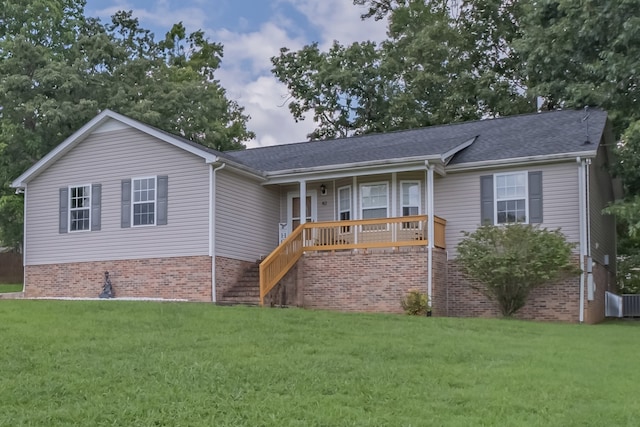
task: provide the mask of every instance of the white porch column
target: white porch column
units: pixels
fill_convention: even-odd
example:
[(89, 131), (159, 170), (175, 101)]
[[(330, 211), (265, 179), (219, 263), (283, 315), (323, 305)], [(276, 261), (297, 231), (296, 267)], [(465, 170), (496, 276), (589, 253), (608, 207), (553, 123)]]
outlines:
[[(352, 181), (352, 189), (353, 187), (352, 196), (352, 204), (353, 220), (360, 219), (359, 208), (359, 190), (357, 186), (357, 176), (353, 176)], [(358, 227), (357, 225), (353, 227), (353, 241), (356, 245), (358, 242)], [(354, 248), (354, 252), (358, 251)]]
[(306, 181), (304, 180), (300, 180), (299, 182), (300, 188), (299, 192), (300, 196), (300, 224), (302, 224), (306, 223), (307, 212), (306, 211)]
[(428, 233), (428, 301), (429, 307), (431, 307), (432, 301), (432, 289), (433, 273), (432, 269), (433, 265), (434, 231), (434, 188), (433, 184), (434, 178), (434, 165), (431, 165), (426, 162), (427, 170), (427, 186), (427, 207), (428, 223), (427, 221)]
[(353, 189), (352, 194), (352, 205), (353, 219), (359, 219), (358, 200), (359, 195), (358, 191), (357, 182), (357, 177), (353, 175), (352, 184)]
[(392, 175), (391, 190), (391, 217), (397, 217), (397, 173), (393, 171)]

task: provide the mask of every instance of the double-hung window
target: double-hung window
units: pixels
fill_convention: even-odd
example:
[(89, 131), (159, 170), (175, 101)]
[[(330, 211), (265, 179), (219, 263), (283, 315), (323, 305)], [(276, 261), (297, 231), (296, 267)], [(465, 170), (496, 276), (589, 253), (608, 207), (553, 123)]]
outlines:
[(121, 180), (121, 228), (168, 225), (168, 176), (164, 175), (127, 179)]
[(417, 181), (402, 181), (401, 184), (401, 188), (402, 216), (408, 216), (419, 215), (420, 208), (420, 183)]
[(515, 173), (495, 174), (495, 181), (496, 220), (496, 224), (521, 223), (528, 223), (527, 212), (527, 176), (526, 172), (519, 172)]
[(156, 211), (156, 180), (155, 176), (150, 178), (146, 178), (132, 179), (132, 192), (133, 226), (151, 225), (155, 225)]
[(69, 228), (68, 226), (69, 231), (84, 231), (91, 230), (91, 185), (84, 185), (82, 186), (73, 186), (69, 187)]
[(339, 188), (338, 193), (338, 200), (339, 220), (351, 220), (351, 187), (347, 186), (348, 187), (343, 187)]
[[(401, 196), (402, 216), (412, 216), (420, 214), (420, 185), (419, 181), (401, 181)], [(416, 230), (420, 228), (420, 222), (402, 222), (402, 229), (414, 229)]]
[[(346, 186), (338, 189), (338, 212), (340, 221), (350, 220), (352, 219), (351, 212), (352, 207), (351, 192), (351, 186)], [(340, 232), (347, 233), (351, 231), (349, 226), (341, 227)]]
[(480, 177), (481, 221), (482, 225), (521, 223), (527, 223), (534, 224), (543, 222), (543, 186), (542, 171), (519, 171), (499, 173)]
[(388, 183), (376, 183), (374, 184), (362, 184), (360, 188), (361, 198), (361, 219), (388, 218)]

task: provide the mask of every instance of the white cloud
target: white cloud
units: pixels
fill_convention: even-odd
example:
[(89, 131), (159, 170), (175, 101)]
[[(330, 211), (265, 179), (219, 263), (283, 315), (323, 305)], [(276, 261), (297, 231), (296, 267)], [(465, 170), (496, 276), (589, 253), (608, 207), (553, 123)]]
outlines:
[(288, 89), (271, 74), (271, 57), (278, 55), (281, 47), (287, 47), (292, 50), (297, 50), (313, 41), (307, 37), (303, 37), (306, 25), (310, 24), (316, 26), (321, 38), (319, 42), (322, 49), (328, 48), (334, 39), (346, 44), (356, 41), (368, 40), (381, 41), (385, 35), (385, 23), (372, 20), (360, 21), (362, 10), (342, 0), (279, 0), (288, 2), (307, 18), (308, 22), (296, 22), (277, 10), (257, 31), (245, 33), (233, 32), (226, 29), (215, 32), (215, 40), (223, 43), (225, 52), (222, 67), (217, 75), (230, 98), (237, 100), (251, 117), (247, 126), (256, 133), (256, 140), (249, 142), (248, 147), (271, 145), (305, 140), (307, 135), (315, 128), (311, 112), (303, 122), (295, 123), (288, 108)]
[(287, 106), (288, 90), (270, 72), (272, 66), (270, 58), (277, 55), (281, 47), (285, 46), (295, 49), (301, 48), (306, 41), (290, 38), (285, 30), (268, 21), (258, 31), (247, 33), (238, 33), (224, 29), (215, 33), (215, 40), (222, 42), (224, 46), (224, 56), (221, 69), (215, 74), (227, 92), (228, 97), (235, 100), (245, 108), (245, 112), (252, 117), (247, 126), (256, 133), (256, 139), (247, 143), (248, 147), (272, 145), (305, 140), (307, 134), (313, 130), (314, 124), (311, 119), (301, 123), (295, 123)]
[[(224, 55), (221, 68), (216, 74), (230, 99), (236, 100), (251, 117), (247, 127), (256, 133), (256, 140), (248, 142), (247, 147), (271, 145), (305, 140), (315, 126), (310, 113), (304, 122), (295, 123), (287, 106), (288, 91), (271, 73), (272, 66), (270, 58), (278, 55), (281, 47), (297, 50), (314, 41), (318, 41), (321, 49), (328, 49), (334, 40), (346, 44), (366, 40), (379, 41), (385, 38), (386, 22), (371, 20), (361, 21), (360, 16), (364, 9), (353, 5), (350, 0), (271, 0), (271, 16), (267, 16), (257, 29), (247, 31), (249, 20), (242, 13), (242, 3), (225, 0), (219, 0), (214, 9), (206, 0), (185, 0), (177, 6), (171, 6), (168, 0), (149, 1), (137, 0), (115, 0), (110, 6), (89, 12), (105, 18), (120, 10), (132, 10), (144, 28), (162, 28), (158, 31), (168, 31), (174, 23), (182, 21), (188, 31), (203, 29), (209, 38), (224, 45)], [(233, 31), (226, 28), (210, 28), (223, 17), (227, 17), (232, 9), (236, 14), (232, 21), (238, 23)], [(293, 7), (305, 20), (287, 13), (288, 7)], [(318, 36), (318, 40), (312, 40), (309, 35), (310, 27)], [(89, 0), (90, 5), (98, 0)], [(164, 35), (156, 31), (156, 36)]]
[(128, 0), (117, 0), (111, 5), (101, 9), (95, 10), (95, 14), (101, 17), (109, 17), (118, 11), (123, 10), (127, 11), (132, 10), (134, 11), (133, 15), (141, 21), (143, 28), (153, 27), (157, 26), (161, 28), (162, 34), (156, 33), (156, 37), (164, 37), (164, 34), (170, 30), (174, 23), (182, 22), (188, 31), (193, 31), (204, 27), (208, 17), (204, 10), (198, 7), (184, 6), (172, 8), (167, 0), (160, 0), (147, 7), (139, 7), (132, 5)]

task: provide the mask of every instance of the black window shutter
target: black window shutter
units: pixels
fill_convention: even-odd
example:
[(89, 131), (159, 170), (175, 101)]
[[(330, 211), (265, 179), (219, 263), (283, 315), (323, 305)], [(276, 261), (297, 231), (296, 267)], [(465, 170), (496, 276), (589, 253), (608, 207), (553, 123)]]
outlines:
[(101, 184), (93, 184), (91, 191), (91, 231), (99, 231), (101, 228)]
[(168, 210), (168, 176), (157, 176), (157, 220), (156, 225), (166, 225), (168, 217), (167, 218)]
[(528, 177), (529, 207), (529, 223), (543, 223), (542, 190), (542, 171), (537, 171), (535, 172), (529, 172)]
[(493, 175), (480, 176), (481, 204), (481, 225), (494, 225), (494, 202), (493, 179)]
[(68, 233), (68, 207), (69, 199), (68, 188), (64, 187), (59, 189), (59, 233)]
[(125, 179), (127, 180), (122, 180), (121, 185), (121, 228), (126, 228), (131, 227), (131, 179)]

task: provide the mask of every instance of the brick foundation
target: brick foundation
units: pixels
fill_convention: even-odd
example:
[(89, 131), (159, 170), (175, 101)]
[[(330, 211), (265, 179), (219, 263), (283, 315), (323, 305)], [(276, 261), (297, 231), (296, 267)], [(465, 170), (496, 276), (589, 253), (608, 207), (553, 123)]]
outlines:
[(191, 301), (211, 301), (211, 256), (195, 256), (191, 257), (181, 257), (103, 261), (40, 265), (30, 265), (25, 267), (25, 298), (52, 297), (94, 298), (99, 296), (104, 282), (104, 271), (109, 272), (114, 292), (117, 297), (184, 299)]
[(588, 297), (586, 284), (585, 287), (585, 303), (586, 309), (585, 318), (585, 322), (591, 324), (598, 323), (604, 320), (605, 316), (605, 291), (615, 292), (617, 291), (616, 286), (615, 275), (609, 271), (606, 267), (595, 262), (593, 262), (593, 269), (592, 269), (595, 286), (594, 299), (591, 301), (586, 300)]
[(228, 258), (222, 257), (216, 257), (216, 301), (220, 301), (224, 292), (231, 288), (240, 278), (245, 270), (254, 264), (251, 262)]
[[(526, 305), (516, 314), (517, 318), (532, 320), (579, 322), (579, 286), (580, 276), (574, 276), (555, 283), (537, 288), (532, 291)], [(500, 313), (497, 305), (481, 293), (471, 287), (471, 281), (465, 277), (460, 268), (455, 261), (449, 261), (447, 286), (443, 302), (446, 308), (444, 315), (456, 317), (499, 317)]]
[[(298, 291), (304, 307), (344, 311), (402, 313), (401, 301), (409, 290), (414, 289), (427, 293), (427, 251), (422, 246), (397, 250), (386, 250), (356, 253), (349, 251), (306, 253), (298, 264), (302, 271), (298, 276)], [(439, 271), (444, 265), (445, 252), (441, 250), (434, 250), (434, 290), (438, 281), (438, 277), (443, 278), (444, 271)]]

